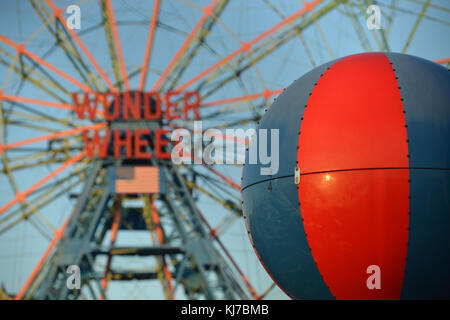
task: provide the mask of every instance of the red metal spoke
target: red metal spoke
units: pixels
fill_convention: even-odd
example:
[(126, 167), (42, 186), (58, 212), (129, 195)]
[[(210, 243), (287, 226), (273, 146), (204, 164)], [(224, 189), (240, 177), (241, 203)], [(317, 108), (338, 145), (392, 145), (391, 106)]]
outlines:
[(147, 42), (144, 58), (143, 62), (143, 66), (141, 71), (141, 75), (139, 85), (139, 91), (142, 91), (144, 87), (146, 79), (149, 62), (151, 55), (154, 37), (157, 22), (159, 11), (160, 4), (160, 0), (155, 0), (153, 10), (152, 16), (150, 24)]
[(21, 300), (24, 296), (26, 292), (38, 274), (43, 265), (54, 248), (62, 237), (67, 227), (71, 217), (70, 215), (64, 222), (62, 226), (54, 232), (54, 237), (50, 243), (46, 250), (39, 260), (37, 264), (34, 268), (24, 284), (17, 294), (14, 298), (14, 300)]
[(265, 97), (268, 101), (272, 95), (277, 95), (281, 93), (282, 93), (284, 89), (274, 90), (270, 90), (266, 89), (263, 91), (258, 93), (246, 95), (235, 97), (208, 102), (203, 103), (199, 106), (202, 107), (216, 106), (219, 105), (228, 104), (241, 101), (253, 100), (261, 97)]
[(311, 2), (305, 2), (303, 8), (290, 15), (274, 26), (270, 28), (249, 42), (243, 43), (241, 47), (229, 55), (223, 58), (215, 64), (205, 70), (199, 74), (176, 89), (178, 91), (182, 91), (197, 81), (201, 79), (213, 71), (217, 69), (231, 60), (237, 56), (244, 52), (251, 52), (251, 48), (256, 44), (268, 36), (272, 34), (278, 30), (282, 27), (303, 15), (308, 12), (312, 11), (317, 5), (325, 0), (315, 0)]
[(439, 64), (443, 64), (450, 63), (450, 58), (443, 58), (445, 59), (434, 60), (435, 63)]
[(78, 128), (67, 130), (57, 132), (46, 135), (18, 141), (3, 145), (0, 145), (0, 154), (5, 151), (11, 149), (20, 147), (38, 142), (51, 140), (63, 137), (71, 136), (89, 130), (97, 130), (105, 127), (108, 125), (105, 123), (98, 123), (98, 124), (83, 126)]
[(183, 157), (189, 157), (193, 156), (194, 158), (194, 160), (201, 161), (201, 164), (206, 168), (213, 173), (232, 187), (237, 190), (240, 190), (240, 187), (230, 179), (211, 167), (211, 166), (205, 163), (200, 159), (194, 155), (187, 151), (183, 150)]
[(259, 300), (260, 298), (253, 287), (250, 283), (248, 279), (234, 260), (229, 252), (223, 244), (215, 232), (215, 231), (210, 225), (200, 211), (198, 209), (196, 210), (200, 218), (204, 223), (208, 229), (210, 233), (210, 234), (216, 241), (235, 268), (241, 277), (241, 278), (247, 287), (252, 296), (255, 300)]
[(193, 156), (195, 161), (201, 161), (201, 164), (206, 168), (213, 173), (232, 187), (237, 190), (240, 190), (240, 187), (230, 179), (225, 176), (216, 170), (212, 168), (212, 167), (205, 163), (200, 159), (187, 151), (183, 150), (183, 157), (189, 157)]
[(115, 18), (114, 13), (111, 2), (110, 0), (106, 0), (105, 2), (107, 11), (110, 21), (111, 29), (114, 41), (114, 44), (117, 51), (122, 76), (126, 90), (129, 91), (130, 89), (127, 72), (125, 62), (121, 45), (119, 35), (117, 28), (117, 24)]
[(53, 11), (53, 15), (59, 20), (64, 27), (81, 49), (102, 78), (106, 83), (111, 91), (116, 92), (117, 90), (106, 75), (102, 69), (98, 64), (84, 44), (78, 36), (72, 29), (68, 27), (66, 21), (62, 15), (62, 10), (56, 7), (52, 0), (46, 0), (47, 3)]
[(160, 76), (153, 87), (151, 91), (157, 91), (162, 82), (185, 51), (198, 31), (202, 26), (208, 17), (209, 16), (214, 14), (213, 10), (218, 0), (212, 0), (208, 6), (203, 9), (203, 13), (200, 19), (192, 30), (187, 37), (182, 45), (178, 51), (172, 59), (167, 67)]
[(15, 102), (25, 103), (27, 104), (38, 105), (46, 107), (61, 109), (68, 110), (74, 110), (74, 108), (72, 105), (53, 102), (48, 101), (44, 100), (40, 100), (31, 98), (4, 94), (0, 89), (0, 101), (3, 100)]
[[(5, 100), (15, 102), (19, 102), (28, 104), (37, 105), (53, 108), (67, 110), (72, 111), (76, 111), (76, 109), (73, 105), (53, 102), (45, 100), (42, 100), (25, 97), (4, 94), (2, 90), (0, 90), (0, 101)], [(105, 115), (104, 114), (104, 110), (97, 110), (96, 113), (101, 116)], [(104, 96), (100, 96), (99, 101), (103, 103), (108, 103), (104, 100)]]
[[(152, 215), (152, 219), (154, 223), (156, 230), (158, 241), (160, 245), (164, 245), (164, 236), (159, 217), (153, 198), (150, 195), (150, 200)], [(169, 292), (169, 295), (173, 301), (174, 298), (175, 300), (174, 295), (172, 281), (172, 276), (167, 266), (164, 255), (162, 257), (163, 271), (164, 273), (168, 288)]]
[(120, 211), (121, 201), (120, 199), (116, 201), (115, 206), (115, 210), (113, 222), (111, 229), (111, 233), (110, 238), (111, 245), (114, 245), (117, 238), (118, 228), (119, 230), (120, 215)]
[(0, 208), (0, 215), (17, 203), (25, 201), (25, 198), (34, 192), (43, 185), (51, 180), (67, 168), (73, 164), (81, 160), (84, 155), (86, 151), (84, 150), (66, 161), (60, 166), (51, 172), (43, 178), (34, 184), (23, 192), (18, 191), (14, 199), (10, 201)]
[(0, 41), (5, 43), (12, 47), (16, 50), (18, 55), (24, 54), (25, 55), (39, 64), (44, 66), (50, 70), (54, 72), (63, 78), (72, 83), (80, 88), (85, 91), (92, 92), (90, 88), (73, 78), (56, 67), (37, 56), (26, 49), (23, 44), (18, 44), (4, 36), (0, 34)]
[[(114, 206), (114, 216), (111, 228), (110, 239), (110, 244), (111, 248), (115, 244), (117, 237), (118, 229), (119, 231), (120, 217), (121, 199), (119, 198), (115, 201)], [(104, 292), (106, 293), (107, 288), (109, 283), (108, 274), (110, 270), (112, 261), (112, 255), (110, 254), (109, 253), (104, 276), (101, 280), (101, 285)], [(104, 300), (104, 295), (100, 293), (99, 300)]]
[(225, 176), (207, 164), (206, 163), (202, 163), (203, 166), (216, 175), (223, 180), (232, 187), (237, 190), (240, 190), (240, 186), (235, 183), (229, 178)]
[[(220, 140), (224, 140), (233, 142), (243, 145), (248, 146), (250, 142), (249, 139), (248, 139), (233, 135), (222, 134), (222, 136)], [(214, 136), (212, 133), (211, 135), (204, 131), (206, 131), (207, 130), (203, 130), (205, 136), (215, 137)], [(199, 131), (195, 130), (194, 131), (195, 134), (197, 132), (200, 133)], [(215, 138), (219, 140), (219, 137), (217, 137)]]

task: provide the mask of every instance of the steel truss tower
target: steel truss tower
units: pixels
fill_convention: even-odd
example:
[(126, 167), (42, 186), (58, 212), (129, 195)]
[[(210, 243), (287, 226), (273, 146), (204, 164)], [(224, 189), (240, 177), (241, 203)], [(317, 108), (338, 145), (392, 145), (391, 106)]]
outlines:
[[(187, 298), (192, 299), (242, 299), (257, 298), (255, 291), (201, 213), (187, 184), (195, 182), (195, 177), (173, 164), (171, 160), (155, 159), (155, 145), (153, 136), (147, 135), (148, 145), (145, 151), (152, 154), (151, 160), (126, 159), (123, 153), (119, 159), (113, 158), (111, 140), (107, 159), (96, 159), (89, 173), (81, 194), (77, 195), (77, 202), (68, 220), (67, 225), (54, 253), (48, 257), (30, 289), (34, 299), (78, 299), (83, 289), (70, 289), (67, 282), (71, 274), (67, 272), (69, 266), (79, 266), (82, 286), (86, 286), (92, 298), (97, 299), (108, 298), (105, 292), (109, 281), (140, 280), (160, 280), (166, 299), (173, 299), (175, 290), (181, 285)], [(115, 170), (119, 167), (133, 168), (137, 166), (146, 166), (157, 167), (160, 175), (161, 193), (155, 194), (115, 193)], [(155, 257), (157, 264), (156, 270), (115, 270), (112, 266), (112, 261), (119, 256)], [(146, 246), (133, 246), (123, 247), (115, 245), (117, 234), (124, 230), (129, 231), (149, 230), (154, 242)], [(120, 130), (121, 133), (138, 128), (154, 130), (161, 127), (162, 121), (126, 121), (122, 120), (107, 123), (111, 130)], [(101, 257), (107, 257), (103, 270), (99, 270), (96, 264)], [(132, 200), (133, 206), (124, 206), (125, 200)], [(110, 235), (109, 242), (106, 235)]]

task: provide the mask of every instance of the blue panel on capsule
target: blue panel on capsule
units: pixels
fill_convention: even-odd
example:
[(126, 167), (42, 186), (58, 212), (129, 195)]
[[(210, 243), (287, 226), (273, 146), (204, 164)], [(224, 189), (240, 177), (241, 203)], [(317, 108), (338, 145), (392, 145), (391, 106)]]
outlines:
[(430, 61), (409, 55), (393, 53), (385, 53), (391, 62), (397, 76), (404, 108), (406, 112), (405, 116), (407, 126), (408, 146), (410, 157), (409, 164), (411, 168), (450, 168), (450, 72), (445, 68)]
[(450, 170), (430, 170), (410, 169), (410, 176), (411, 181), (410, 188), (410, 220), (407, 259), (401, 299), (450, 299), (450, 174)]
[(253, 236), (253, 243), (270, 274), (274, 276), (280, 286), (294, 299), (333, 299), (314, 262), (306, 237), (298, 204), (298, 197), (297, 190), (293, 177), (286, 177), (255, 184), (243, 190), (244, 198), (244, 212), (249, 230)]

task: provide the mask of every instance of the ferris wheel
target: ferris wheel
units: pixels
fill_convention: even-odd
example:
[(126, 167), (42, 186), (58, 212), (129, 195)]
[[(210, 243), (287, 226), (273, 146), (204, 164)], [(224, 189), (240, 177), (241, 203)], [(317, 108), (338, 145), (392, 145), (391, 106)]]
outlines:
[[(203, 129), (253, 128), (276, 97), (293, 81), (314, 67), (348, 54), (365, 51), (393, 51), (415, 54), (448, 66), (450, 46), (444, 41), (450, 26), (450, 7), (447, 1), (415, 0), (345, 0), (283, 1), (265, 0), (243, 1), (217, 0), (87, 1), (24, 0), (1, 4), (3, 16), (0, 35), (0, 121), (1, 188), (0, 215), (0, 298), (31, 299), (243, 299), (286, 298), (261, 266), (249, 240), (242, 217), (240, 187), (242, 163), (175, 163), (162, 154), (170, 154), (170, 134), (175, 127), (195, 131), (195, 121), (202, 121)], [(141, 132), (143, 141), (130, 137), (130, 155), (114, 145), (128, 139), (127, 131)], [(96, 139), (96, 134), (104, 140), (104, 154), (89, 152), (89, 142)], [(79, 272), (79, 288), (68, 287), (68, 278)], [(150, 120), (143, 115), (146, 110), (154, 114), (159, 107), (166, 113)], [(86, 117), (73, 96), (86, 100)], [(187, 112), (182, 106), (193, 102), (186, 94), (196, 97), (195, 106)], [(112, 117), (106, 113), (117, 105), (117, 114)], [(127, 119), (127, 100), (137, 108), (130, 107)], [(94, 99), (99, 108), (89, 110)], [(175, 113), (168, 116), (171, 104)]]

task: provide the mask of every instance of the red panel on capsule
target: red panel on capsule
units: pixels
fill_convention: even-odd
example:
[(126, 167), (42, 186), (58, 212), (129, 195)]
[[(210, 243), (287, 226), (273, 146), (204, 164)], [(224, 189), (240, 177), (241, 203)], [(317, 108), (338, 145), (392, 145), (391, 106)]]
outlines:
[[(299, 138), (298, 158), (302, 176), (299, 188), (299, 198), (307, 238), (319, 271), (336, 299), (399, 299), (404, 275), (408, 236), (409, 182), (407, 134), (400, 93), (393, 69), (387, 57), (381, 53), (347, 56), (334, 64), (318, 81), (307, 104)], [(368, 289), (367, 280), (371, 275), (367, 273), (367, 268), (372, 265), (380, 266), (381, 289)]]

